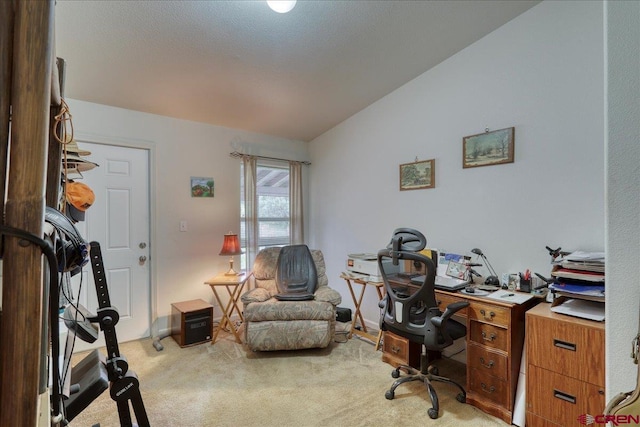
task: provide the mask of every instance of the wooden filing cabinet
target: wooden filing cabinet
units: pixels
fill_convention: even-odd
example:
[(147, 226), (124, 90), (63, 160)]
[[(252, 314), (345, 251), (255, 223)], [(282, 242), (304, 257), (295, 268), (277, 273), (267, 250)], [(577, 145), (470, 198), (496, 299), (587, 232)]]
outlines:
[(547, 426), (564, 426), (576, 424), (579, 416), (603, 414), (605, 406), (605, 327), (604, 322), (591, 321), (552, 312), (549, 304), (541, 304), (528, 312), (526, 316), (527, 337), (526, 398), (526, 427)]

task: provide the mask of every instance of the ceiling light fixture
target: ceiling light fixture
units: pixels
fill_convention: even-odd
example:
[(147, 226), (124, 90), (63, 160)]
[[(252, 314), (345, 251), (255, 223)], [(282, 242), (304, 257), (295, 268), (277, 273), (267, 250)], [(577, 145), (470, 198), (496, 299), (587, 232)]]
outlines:
[(296, 4), (296, 0), (270, 0), (266, 2), (270, 8), (274, 11), (280, 13), (286, 13), (292, 10)]

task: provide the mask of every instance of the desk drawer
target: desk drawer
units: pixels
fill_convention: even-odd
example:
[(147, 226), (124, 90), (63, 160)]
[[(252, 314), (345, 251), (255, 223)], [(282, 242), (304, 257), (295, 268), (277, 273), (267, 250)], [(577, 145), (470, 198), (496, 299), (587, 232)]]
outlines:
[(468, 315), (470, 319), (474, 319), (480, 321), (501, 326), (508, 327), (509, 325), (510, 312), (508, 308), (498, 306), (494, 305), (475, 302), (472, 302), (468, 309)]
[(508, 351), (508, 331), (505, 329), (481, 322), (471, 321), (469, 323), (470, 328), (469, 335), (469, 340), (475, 342), (481, 345), (505, 351)]
[(604, 387), (604, 330), (583, 325), (540, 316), (527, 316), (527, 341), (528, 363), (584, 381)]
[(468, 351), (467, 362), (470, 368), (474, 368), (481, 372), (485, 372), (504, 380), (508, 380), (508, 356), (504, 353), (493, 350), (472, 342), (469, 344)]
[(477, 369), (470, 368), (469, 371), (469, 389), (486, 399), (487, 399), (505, 408), (509, 408), (509, 386), (507, 382), (497, 377), (482, 372)]
[[(438, 308), (443, 312), (444, 312), (447, 306), (451, 304), (456, 302), (465, 301), (465, 299), (458, 297), (454, 295), (443, 292), (436, 292), (436, 300), (438, 304)], [(454, 316), (458, 316), (467, 317), (467, 313), (468, 307), (466, 307), (456, 312)]]
[(541, 368), (528, 363), (526, 381), (527, 411), (545, 418), (555, 423), (566, 426), (575, 425), (580, 415), (589, 414), (595, 415), (602, 414), (605, 406), (604, 388)]
[(407, 339), (394, 334), (388, 331), (385, 331), (383, 337), (383, 344), (382, 349), (383, 351), (382, 360), (396, 367), (400, 364), (404, 364), (416, 368), (420, 368), (420, 360), (421, 348), (419, 344), (411, 342)]

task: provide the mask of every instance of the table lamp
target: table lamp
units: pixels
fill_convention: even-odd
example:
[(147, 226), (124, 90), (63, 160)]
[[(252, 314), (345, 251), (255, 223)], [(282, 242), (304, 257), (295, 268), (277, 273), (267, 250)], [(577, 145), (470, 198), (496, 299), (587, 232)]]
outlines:
[(481, 249), (477, 248), (472, 248), (471, 252), (481, 257), (484, 261), (490, 274), (491, 275), (486, 278), (485, 283), (487, 285), (499, 286), (500, 283), (497, 274), (489, 262), (487, 258), (483, 253)]
[(219, 254), (219, 255), (223, 255), (230, 256), (230, 269), (224, 274), (227, 276), (233, 276), (241, 274), (237, 272), (233, 269), (234, 260), (234, 256), (242, 254), (242, 252), (237, 234), (230, 232), (224, 235), (224, 239), (223, 246)]

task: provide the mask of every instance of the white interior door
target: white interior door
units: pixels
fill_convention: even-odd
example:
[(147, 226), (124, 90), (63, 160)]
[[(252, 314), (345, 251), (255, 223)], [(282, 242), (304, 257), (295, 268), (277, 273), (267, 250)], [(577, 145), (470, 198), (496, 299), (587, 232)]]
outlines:
[[(150, 336), (151, 327), (150, 314), (150, 271), (149, 248), (150, 225), (149, 202), (149, 151), (144, 149), (79, 142), (80, 148), (92, 152), (87, 158), (100, 166), (82, 174), (83, 178), (77, 180), (88, 185), (95, 192), (95, 202), (86, 212), (85, 221), (75, 225), (88, 242), (97, 241), (100, 245), (111, 305), (117, 309), (120, 317), (116, 329), (118, 341), (123, 342)], [(74, 295), (78, 295), (78, 288), (82, 279), (82, 289), (79, 296), (79, 303), (95, 314), (98, 307), (92, 270), (90, 262), (83, 270), (82, 278), (77, 275), (72, 280)], [(104, 346), (104, 335), (100, 333), (98, 342), (90, 345), (77, 339), (75, 351), (79, 351)]]

